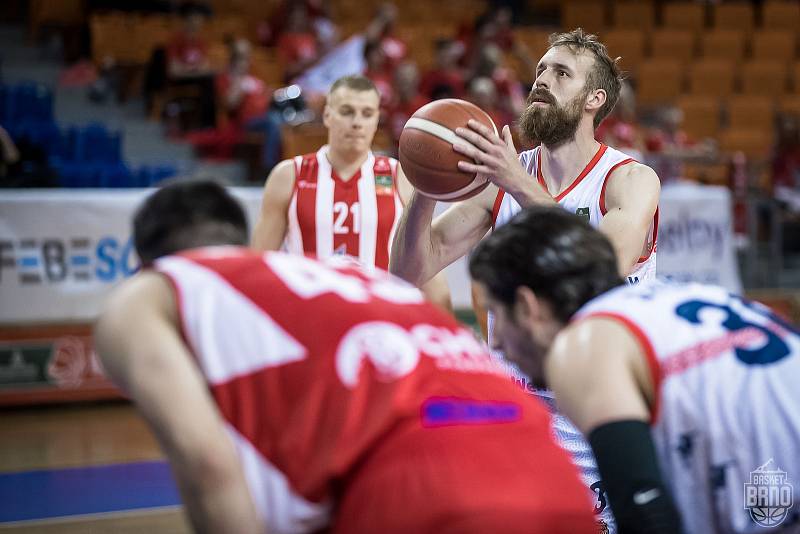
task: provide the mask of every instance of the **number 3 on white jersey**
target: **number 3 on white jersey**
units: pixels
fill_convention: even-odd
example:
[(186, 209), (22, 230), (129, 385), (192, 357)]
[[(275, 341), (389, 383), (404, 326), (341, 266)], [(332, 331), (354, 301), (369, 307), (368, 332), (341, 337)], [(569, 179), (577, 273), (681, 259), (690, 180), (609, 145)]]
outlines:
[(352, 233), (356, 234), (360, 234), (360, 205), (358, 201), (351, 205), (342, 201), (338, 201), (333, 204), (334, 221), (333, 234), (346, 234), (351, 232), (351, 228), (347, 224), (348, 214), (352, 215)]

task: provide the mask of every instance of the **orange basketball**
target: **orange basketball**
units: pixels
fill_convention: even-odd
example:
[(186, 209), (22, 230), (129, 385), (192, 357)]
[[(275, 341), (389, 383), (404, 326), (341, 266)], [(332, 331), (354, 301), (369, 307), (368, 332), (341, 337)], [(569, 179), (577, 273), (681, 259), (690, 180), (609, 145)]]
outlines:
[(496, 127), (488, 114), (473, 104), (459, 99), (445, 99), (432, 102), (418, 109), (406, 123), (399, 139), (399, 159), (404, 172), (413, 186), (426, 196), (441, 201), (451, 202), (465, 199), (476, 195), (488, 186), (489, 181), (458, 169), (458, 161), (471, 161), (453, 149), (452, 144), (457, 141), (464, 143), (469, 143), (455, 134), (455, 128), (460, 127), (468, 128), (467, 123), (470, 118), (476, 120), (497, 132)]

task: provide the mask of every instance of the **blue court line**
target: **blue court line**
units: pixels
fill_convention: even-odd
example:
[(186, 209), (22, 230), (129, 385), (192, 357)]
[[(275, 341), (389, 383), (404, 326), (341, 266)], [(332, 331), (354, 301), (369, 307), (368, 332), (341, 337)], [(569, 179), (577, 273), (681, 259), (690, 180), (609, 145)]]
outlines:
[(166, 462), (139, 462), (133, 463), (91, 467), (5, 473), (0, 474), (0, 522), (20, 521), (161, 507), (179, 505), (181, 500)]

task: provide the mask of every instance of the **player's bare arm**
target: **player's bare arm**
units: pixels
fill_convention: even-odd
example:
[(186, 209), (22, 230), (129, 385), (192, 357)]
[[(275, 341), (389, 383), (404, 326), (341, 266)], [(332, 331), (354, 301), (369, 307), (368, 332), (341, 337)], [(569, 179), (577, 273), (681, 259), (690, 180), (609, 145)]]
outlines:
[(469, 143), (454, 143), (454, 149), (475, 161), (476, 163), (463, 161), (459, 162), (459, 169), (465, 172), (476, 173), (488, 179), (508, 193), (524, 208), (534, 204), (555, 204), (555, 200), (541, 187), (534, 177), (527, 173), (520, 163), (518, 154), (514, 144), (509, 126), (504, 126), (501, 133), (502, 138), (493, 131), (475, 120), (470, 120), (468, 124), (471, 129), (457, 128), (455, 133)]
[(588, 318), (566, 327), (556, 338), (546, 361), (545, 373), (548, 382), (555, 393), (560, 411), (569, 417), (584, 434), (588, 434), (594, 428), (610, 421), (626, 419), (649, 421), (650, 415), (647, 398), (643, 392), (647, 389), (652, 390), (642, 349), (637, 340), (621, 325), (613, 319), (597, 318)]
[[(452, 311), (452, 303), (450, 295), (450, 291), (445, 273), (441, 271), (434, 275), (431, 279), (424, 283), (421, 288), (428, 300), (438, 305), (442, 308), (448, 311)], [(414, 189), (408, 180), (399, 163), (397, 164), (397, 185), (398, 193), (404, 206), (408, 204), (413, 193)]]
[(606, 188), (606, 214), (600, 222), (599, 228), (610, 240), (617, 254), (621, 274), (626, 275), (630, 272), (640, 257), (646, 256), (654, 243), (648, 241), (648, 236), (658, 204), (660, 193), (660, 182), (657, 175), (650, 167), (637, 163), (633, 163), (619, 167), (609, 176)]
[(287, 215), (295, 184), (295, 173), (294, 162), (291, 158), (281, 162), (272, 170), (267, 179), (264, 189), (259, 219), (254, 228), (252, 237), (251, 246), (259, 250), (277, 250), (282, 246), (287, 230)]
[(661, 473), (649, 425), (655, 406), (655, 387), (647, 362), (644, 348), (638, 339), (615, 319), (591, 317), (566, 327), (557, 337), (545, 363), (546, 377), (555, 394), (559, 409), (572, 420), (587, 437), (592, 447), (620, 532), (666, 534), (681, 533), (680, 517)]
[(491, 227), (492, 219), (492, 208), (498, 189), (491, 184), (484, 191), (469, 199), (455, 203), (433, 221), (433, 215), (436, 202), (415, 190), (400, 220), (393, 242), (390, 260), (390, 271), (416, 285), (422, 285), (447, 266), (466, 254), (486, 233)]
[(128, 281), (110, 298), (105, 311), (95, 328), (96, 346), (105, 370), (112, 379), (137, 405), (168, 457), (193, 527), (198, 532), (252, 533), (261, 531), (261, 524), (250, 496), (233, 444), (224, 429), (222, 419), (209, 394), (207, 386), (182, 340), (177, 325), (177, 312), (169, 283), (158, 273), (145, 272)]

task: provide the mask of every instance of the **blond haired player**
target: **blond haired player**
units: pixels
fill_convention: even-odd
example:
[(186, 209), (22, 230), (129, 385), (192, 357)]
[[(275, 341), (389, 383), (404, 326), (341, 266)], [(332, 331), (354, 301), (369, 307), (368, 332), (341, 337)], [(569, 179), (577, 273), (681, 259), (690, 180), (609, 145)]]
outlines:
[[(380, 96), (373, 82), (360, 74), (339, 78), (331, 87), (324, 110), (323, 121), (328, 130), (328, 143), (316, 152), (284, 160), (276, 166), (266, 181), (260, 218), (254, 230), (252, 247), (262, 250), (276, 250), (284, 246), (289, 252), (312, 254), (322, 258), (337, 254), (356, 257), (361, 263), (387, 269), (392, 239), (405, 204), (410, 196), (411, 188), (396, 159), (373, 154), (370, 148), (378, 126)], [(431, 300), (449, 309), (450, 303), (446, 280), (443, 273), (426, 284), (425, 290)]]

